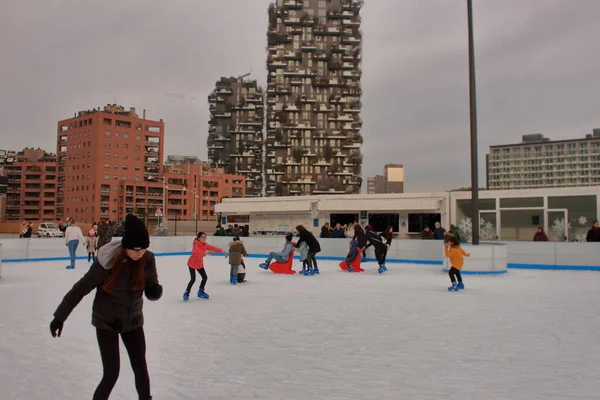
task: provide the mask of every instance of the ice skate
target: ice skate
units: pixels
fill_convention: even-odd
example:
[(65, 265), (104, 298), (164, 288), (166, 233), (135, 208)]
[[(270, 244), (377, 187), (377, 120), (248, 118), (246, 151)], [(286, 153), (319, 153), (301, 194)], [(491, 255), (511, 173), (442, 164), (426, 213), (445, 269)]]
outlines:
[(464, 290), (464, 286), (463, 282), (460, 282), (457, 284), (457, 288), (462, 290), (463, 288)]
[(318, 267), (315, 266), (313, 270), (313, 271), (315, 275), (319, 275), (320, 273)]
[(380, 266), (378, 270), (378, 273), (381, 274), (387, 271), (387, 266), (386, 268), (385, 264), (384, 264), (380, 265)]
[(200, 287), (197, 294), (198, 298), (207, 299), (209, 299), (209, 295), (201, 288)]
[(453, 283), (451, 287), (448, 287), (448, 291), (458, 291), (458, 287), (457, 283)]
[(348, 272), (354, 272), (354, 267), (350, 265), (348, 269)]
[(183, 299), (186, 303), (189, 299), (189, 293), (187, 292), (186, 291), (183, 295)]
[(314, 275), (314, 272), (312, 268), (310, 268), (306, 271), (305, 276), (310, 276)]
[(267, 270), (269, 266), (270, 265), (266, 263), (263, 263), (259, 264), (259, 267), (265, 270)]
[(238, 279), (237, 275), (234, 275), (230, 277), (230, 281), (231, 285), (236, 285), (238, 280)]

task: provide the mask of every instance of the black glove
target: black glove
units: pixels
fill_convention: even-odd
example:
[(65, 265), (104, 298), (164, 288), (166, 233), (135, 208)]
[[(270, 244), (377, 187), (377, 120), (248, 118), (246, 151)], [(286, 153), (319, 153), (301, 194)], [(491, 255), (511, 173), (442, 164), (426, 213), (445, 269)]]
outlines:
[(145, 294), (149, 301), (155, 301), (161, 298), (163, 293), (163, 287), (159, 284), (154, 284), (156, 285), (148, 286), (145, 290)]
[(63, 322), (55, 318), (54, 318), (52, 322), (50, 324), (50, 330), (52, 337), (56, 337), (56, 336), (60, 337), (62, 332), (63, 326)]

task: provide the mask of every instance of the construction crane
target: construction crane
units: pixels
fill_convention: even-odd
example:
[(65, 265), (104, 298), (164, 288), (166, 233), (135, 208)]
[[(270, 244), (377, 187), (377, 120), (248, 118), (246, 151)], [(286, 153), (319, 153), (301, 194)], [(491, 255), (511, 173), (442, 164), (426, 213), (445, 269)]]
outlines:
[(243, 78), (248, 77), (252, 72), (252, 68), (249, 72), (243, 75), (237, 77), (237, 78), (239, 81), (243, 81)]

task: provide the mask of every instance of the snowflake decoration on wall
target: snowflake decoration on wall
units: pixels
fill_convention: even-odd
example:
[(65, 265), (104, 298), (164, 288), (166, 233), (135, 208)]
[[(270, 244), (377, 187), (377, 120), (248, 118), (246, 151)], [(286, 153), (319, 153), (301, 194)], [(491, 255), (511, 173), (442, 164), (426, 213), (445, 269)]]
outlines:
[(582, 234), (578, 234), (575, 239), (576, 242), (587, 242), (587, 235), (584, 233), (580, 233)]
[(565, 240), (565, 236), (569, 233), (568, 232), (571, 228), (571, 224), (564, 219), (566, 218), (556, 218), (553, 223), (551, 228), (553, 235), (554, 238), (558, 240)]
[(587, 225), (588, 222), (586, 217), (585, 216), (581, 216), (580, 218), (579, 216), (578, 223), (583, 226), (586, 225)]
[[(480, 218), (480, 238), (486, 240), (494, 240), (496, 235), (496, 230), (494, 225), (492, 222), (486, 221), (482, 218)], [(458, 225), (461, 235), (466, 241), (471, 241), (472, 237), (472, 222), (471, 218), (465, 217), (460, 222)]]

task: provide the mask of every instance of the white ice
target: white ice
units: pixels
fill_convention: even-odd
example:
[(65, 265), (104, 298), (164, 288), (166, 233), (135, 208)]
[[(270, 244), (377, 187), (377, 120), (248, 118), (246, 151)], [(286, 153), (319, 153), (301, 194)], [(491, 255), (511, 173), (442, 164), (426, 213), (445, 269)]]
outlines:
[[(145, 301), (147, 353), (154, 400), (179, 399), (462, 399), (490, 400), (495, 399), (598, 399), (600, 395), (600, 324), (598, 314), (600, 272), (511, 271), (505, 276), (464, 276), (466, 291), (456, 293), (446, 291), (450, 281), (438, 266), (388, 264), (389, 272), (378, 276), (374, 263), (367, 263), (365, 274), (343, 273), (333, 261), (321, 262), (321, 276), (279, 276), (255, 267), (260, 259), (247, 259), (249, 283), (230, 287), (225, 258), (207, 257), (209, 301), (194, 297), (187, 304), (180, 300), (189, 276), (185, 257), (158, 257), (160, 282), (164, 285), (164, 297), (158, 302)], [(73, 283), (88, 269), (88, 263), (79, 261), (76, 270), (65, 270), (65, 262), (4, 264), (0, 284), (0, 398), (4, 400), (90, 399), (102, 373), (94, 328), (90, 324), (93, 293), (87, 296), (67, 321), (61, 338), (52, 339), (48, 326), (54, 310)], [(121, 375), (111, 399), (137, 399), (131, 370), (123, 347), (121, 349)]]

